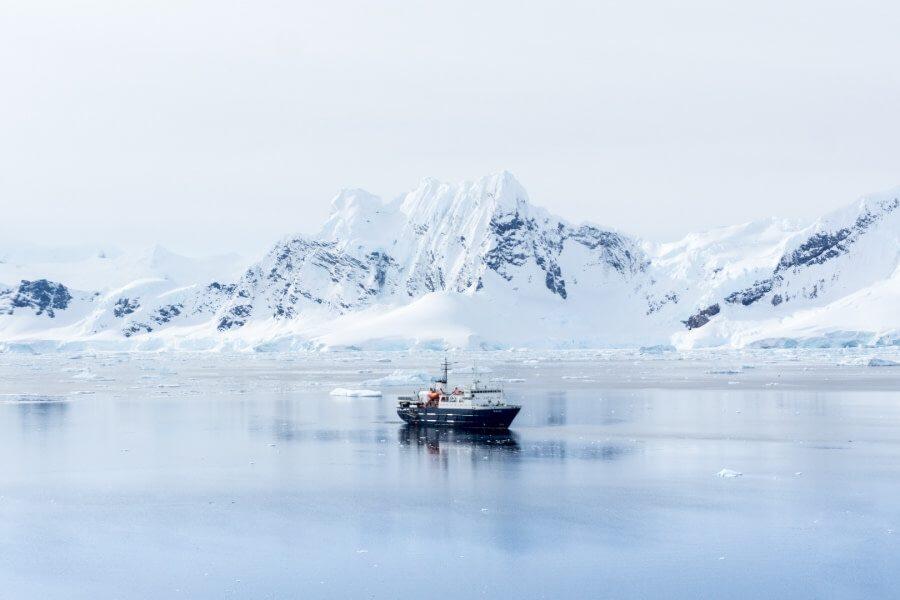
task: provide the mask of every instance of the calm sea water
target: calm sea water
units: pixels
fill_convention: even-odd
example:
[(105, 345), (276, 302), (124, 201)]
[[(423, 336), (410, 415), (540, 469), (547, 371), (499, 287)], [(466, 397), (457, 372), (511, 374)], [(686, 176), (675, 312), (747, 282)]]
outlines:
[[(355, 387), (396, 370), (434, 368), (441, 355), (405, 356), (0, 356), (0, 598), (441, 598), (496, 597), (870, 598), (900, 596), (900, 369), (839, 365), (845, 356), (770, 353), (664, 358), (582, 353), (524, 357), (500, 353), (477, 356), (486, 378), (507, 379), (508, 397), (524, 406), (510, 433), (489, 435), (408, 429), (396, 416), (394, 396), (407, 388), (386, 388), (383, 398), (341, 398), (328, 395), (332, 386)], [(716, 477), (721, 469), (737, 470), (741, 477)]]

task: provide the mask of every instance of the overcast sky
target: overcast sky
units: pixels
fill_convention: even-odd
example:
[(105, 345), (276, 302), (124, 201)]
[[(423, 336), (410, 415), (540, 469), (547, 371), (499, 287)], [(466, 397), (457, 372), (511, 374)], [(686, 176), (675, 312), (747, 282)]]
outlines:
[(770, 216), (815, 216), (869, 192), (900, 185), (900, 3), (855, 1), (505, 2), (303, 2), (6, 0), (0, 4), (0, 230), (1, 242), (149, 244), (157, 241), (184, 253), (256, 252), (285, 233), (317, 231), (332, 197), (341, 187), (359, 187), (393, 198), (429, 176), (457, 182), (507, 168), (521, 180), (534, 201), (573, 221), (588, 220), (654, 239), (674, 239), (689, 231)]

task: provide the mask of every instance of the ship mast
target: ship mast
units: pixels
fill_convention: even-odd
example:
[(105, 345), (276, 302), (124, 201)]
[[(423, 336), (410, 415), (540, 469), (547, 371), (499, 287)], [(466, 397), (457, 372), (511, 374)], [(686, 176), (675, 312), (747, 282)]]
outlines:
[(442, 363), (443, 375), (442, 379), (439, 379), (438, 382), (447, 385), (448, 381), (449, 362), (446, 357)]

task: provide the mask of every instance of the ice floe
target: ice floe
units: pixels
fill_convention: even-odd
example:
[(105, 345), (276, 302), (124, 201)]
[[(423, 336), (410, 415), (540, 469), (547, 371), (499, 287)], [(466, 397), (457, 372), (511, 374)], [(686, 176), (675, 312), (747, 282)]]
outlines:
[(640, 354), (645, 354), (658, 355), (663, 354), (667, 352), (675, 352), (676, 348), (672, 345), (668, 344), (661, 344), (659, 345), (646, 346), (642, 346), (638, 349)]
[(731, 469), (724, 468), (715, 474), (716, 476), (722, 478), (734, 478), (739, 477), (743, 475), (742, 473)]
[(872, 358), (868, 360), (867, 365), (869, 367), (893, 367), (900, 366), (900, 362), (898, 362), (886, 359), (876, 358)]
[(330, 395), (336, 396), (355, 397), (378, 397), (383, 396), (381, 392), (376, 390), (360, 389), (336, 388), (330, 391)]

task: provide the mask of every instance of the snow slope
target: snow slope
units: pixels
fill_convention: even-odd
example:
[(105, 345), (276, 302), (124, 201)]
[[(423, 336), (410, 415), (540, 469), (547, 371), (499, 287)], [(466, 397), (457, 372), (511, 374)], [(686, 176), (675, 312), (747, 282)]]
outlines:
[(446, 348), (565, 348), (673, 345), (683, 348), (707, 346), (866, 345), (899, 343), (898, 252), (900, 237), (900, 190), (874, 195), (808, 224), (773, 219), (693, 234), (673, 243), (653, 244), (591, 224), (571, 224), (531, 204), (520, 182), (505, 172), (470, 182), (447, 184), (428, 178), (407, 194), (389, 202), (361, 190), (344, 190), (333, 200), (331, 215), (316, 236), (286, 236), (259, 260), (238, 272), (233, 256), (207, 260), (185, 259), (157, 247), (138, 255), (84, 250), (67, 254), (12, 248), (0, 257), (0, 339), (6, 348), (47, 348), (79, 346), (130, 349), (235, 349), (286, 350)]

